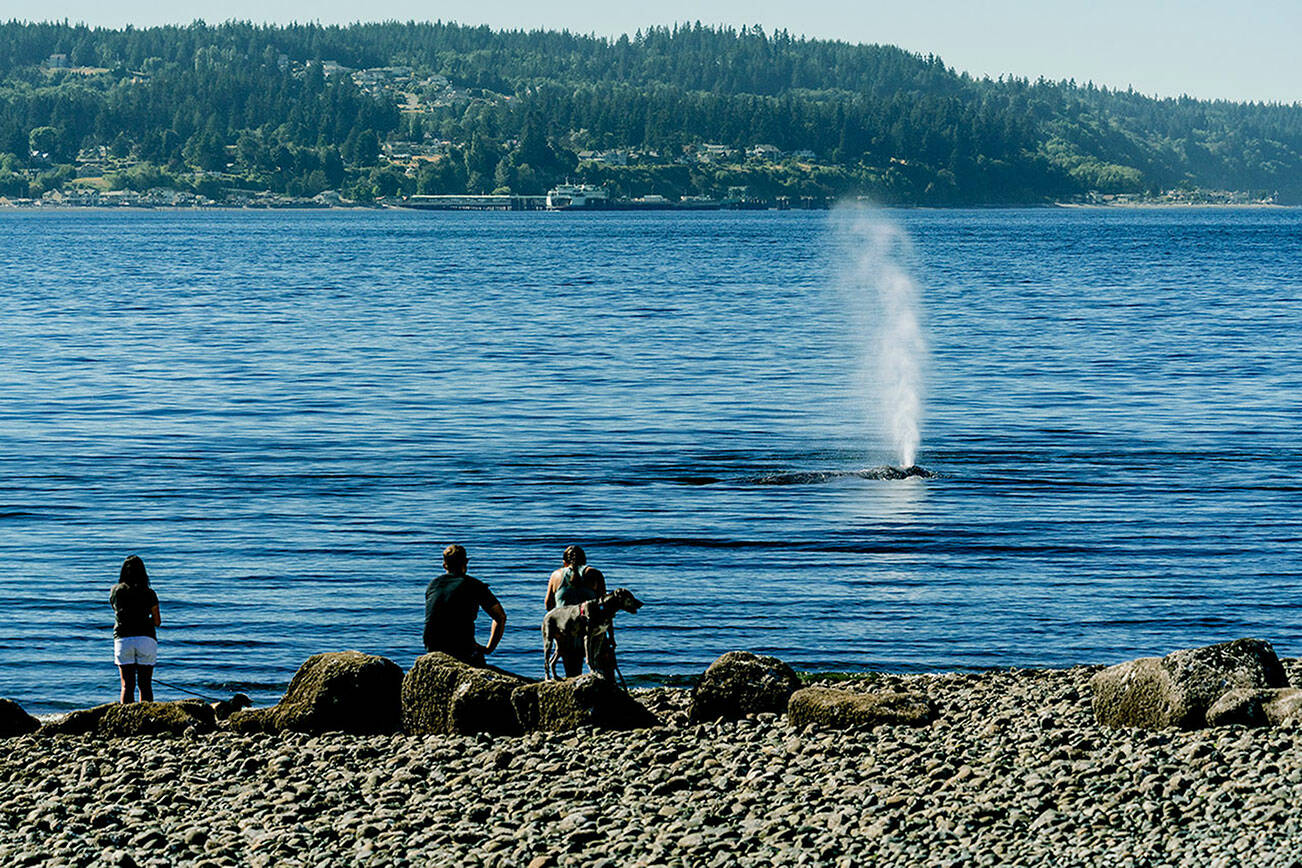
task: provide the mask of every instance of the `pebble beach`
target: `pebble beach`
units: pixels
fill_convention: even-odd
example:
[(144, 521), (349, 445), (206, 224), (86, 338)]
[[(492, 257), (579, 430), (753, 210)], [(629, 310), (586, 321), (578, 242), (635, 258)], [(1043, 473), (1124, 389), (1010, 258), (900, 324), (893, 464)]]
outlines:
[[(118, 739), (36, 734), (9, 739), (0, 762), (0, 865), (258, 865), (713, 866), (736, 865), (1108, 865), (1302, 866), (1302, 728), (1296, 720), (1267, 730), (1228, 726), (1189, 732), (1100, 728), (1091, 714), (1088, 680), (1100, 667), (907, 675), (871, 673), (825, 682), (844, 689), (917, 691), (931, 697), (939, 713), (931, 725), (831, 731), (793, 725), (775, 713), (710, 724), (688, 723), (689, 690), (658, 687), (633, 692), (665, 725), (624, 732), (584, 730), (518, 736), (233, 734)], [(1290, 681), (1302, 684), (1299, 660), (1286, 660)]]

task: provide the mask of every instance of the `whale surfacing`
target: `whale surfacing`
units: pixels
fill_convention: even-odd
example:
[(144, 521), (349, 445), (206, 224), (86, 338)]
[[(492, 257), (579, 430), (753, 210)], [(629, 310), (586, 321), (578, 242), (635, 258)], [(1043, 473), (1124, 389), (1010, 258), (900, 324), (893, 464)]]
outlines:
[(926, 479), (937, 478), (937, 473), (915, 464), (907, 467), (884, 466), (859, 470), (817, 471), (807, 471), (767, 474), (753, 478), (752, 483), (760, 485), (799, 485), (820, 484), (847, 478), (856, 478), (872, 480), (902, 480), (915, 477)]

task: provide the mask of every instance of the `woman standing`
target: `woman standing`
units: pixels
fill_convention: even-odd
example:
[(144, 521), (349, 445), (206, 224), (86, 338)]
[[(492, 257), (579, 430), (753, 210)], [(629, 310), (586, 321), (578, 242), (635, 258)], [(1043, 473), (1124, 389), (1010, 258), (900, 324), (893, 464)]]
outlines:
[(135, 687), (138, 682), (141, 701), (153, 701), (152, 674), (157, 654), (156, 628), (161, 624), (158, 597), (151, 587), (143, 561), (137, 555), (131, 555), (122, 564), (119, 583), (112, 588), (110, 601), (115, 613), (114, 637), (115, 661), (120, 670), (121, 684), (120, 703), (134, 702)]
[[(545, 607), (547, 611), (559, 606), (577, 605), (588, 600), (594, 599), (606, 593), (605, 579), (601, 571), (587, 564), (585, 551), (579, 545), (570, 545), (563, 551), (562, 566), (551, 574), (545, 597)], [(558, 645), (567, 678), (581, 675), (586, 652), (583, 638), (577, 637), (569, 641), (561, 640)], [(613, 655), (614, 643), (613, 628), (608, 630), (601, 652), (603, 671), (608, 668), (613, 671)]]

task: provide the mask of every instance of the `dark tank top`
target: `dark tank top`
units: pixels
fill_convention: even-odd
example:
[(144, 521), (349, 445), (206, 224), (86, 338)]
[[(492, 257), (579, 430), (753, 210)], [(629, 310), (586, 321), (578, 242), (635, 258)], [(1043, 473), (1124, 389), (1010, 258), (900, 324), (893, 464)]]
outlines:
[(114, 638), (126, 638), (140, 636), (145, 636), (157, 639), (152, 617), (152, 609), (159, 604), (158, 598), (153, 589), (147, 586), (133, 586), (118, 582), (111, 590), (110, 601), (115, 613)]

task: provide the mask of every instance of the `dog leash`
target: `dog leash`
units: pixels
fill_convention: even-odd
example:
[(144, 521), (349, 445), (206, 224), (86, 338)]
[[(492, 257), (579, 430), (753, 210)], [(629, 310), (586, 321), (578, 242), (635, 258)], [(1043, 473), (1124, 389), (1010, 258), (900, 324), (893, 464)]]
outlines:
[(154, 683), (189, 694), (202, 699), (208, 702), (215, 702), (219, 700), (213, 698), (186, 688), (162, 680), (157, 678), (152, 678)]

